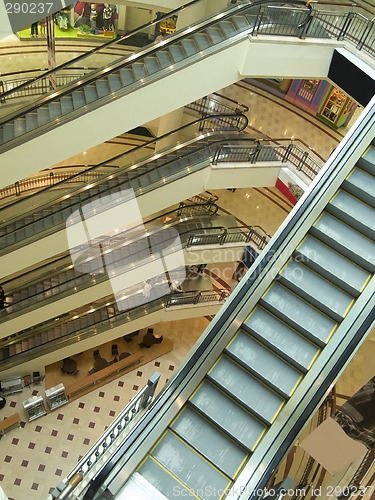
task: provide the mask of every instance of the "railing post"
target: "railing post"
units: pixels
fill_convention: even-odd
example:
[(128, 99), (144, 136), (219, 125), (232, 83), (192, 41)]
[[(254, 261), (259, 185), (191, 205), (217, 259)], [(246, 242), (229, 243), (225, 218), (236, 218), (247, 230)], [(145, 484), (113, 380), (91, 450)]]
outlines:
[(222, 234), (219, 239), (219, 244), (222, 245), (224, 244), (228, 233), (227, 229), (224, 229), (223, 233)]
[(252, 164), (256, 163), (257, 160), (259, 156), (260, 152), (262, 148), (263, 147), (259, 141), (256, 144), (254, 151), (254, 152), (251, 157), (251, 162)]
[(282, 163), (284, 163), (289, 160), (289, 156), (293, 149), (293, 145), (292, 143), (288, 145), (285, 151), (285, 153), (282, 159)]
[(308, 152), (304, 152), (300, 160), (296, 166), (297, 170), (302, 170), (302, 168), (309, 155), (309, 153)]
[(196, 305), (200, 302), (201, 294), (200, 290), (196, 295), (193, 300), (193, 304)]
[(154, 372), (154, 374), (148, 379), (147, 383), (147, 387), (145, 392), (141, 400), (140, 405), (142, 408), (146, 408), (150, 401), (153, 397), (158, 383), (161, 376), (159, 372)]
[(355, 15), (353, 11), (349, 12), (348, 11), (347, 17), (339, 34), (337, 39), (338, 41), (342, 40), (345, 36), (352, 21)]
[(365, 44), (369, 35), (371, 31), (374, 27), (374, 22), (375, 18), (371, 18), (373, 19), (369, 20), (367, 26), (364, 30), (363, 34), (358, 43), (356, 47), (359, 50), (361, 50)]
[(5, 103), (6, 101), (7, 100), (3, 97), (1, 97), (1, 96), (4, 92), (4, 82), (2, 81), (0, 81), (0, 99), (0, 103)]
[(19, 181), (16, 181), (14, 184), (15, 188), (15, 192), (16, 196), (20, 196), (21, 192), (20, 185)]
[(308, 19), (303, 26), (303, 28), (301, 34), (299, 38), (301, 39), (305, 39), (308, 33), (310, 27), (312, 23), (313, 19), (315, 15), (315, 11), (314, 10), (310, 10), (309, 18)]
[(264, 14), (265, 10), (265, 6), (261, 6), (257, 17), (254, 23), (254, 29), (252, 34), (253, 36), (257, 36), (259, 28), (260, 28)]
[(216, 148), (213, 158), (212, 163), (212, 165), (216, 165), (218, 163), (218, 159), (220, 154), (222, 150), (222, 149), (221, 145), (220, 147)]

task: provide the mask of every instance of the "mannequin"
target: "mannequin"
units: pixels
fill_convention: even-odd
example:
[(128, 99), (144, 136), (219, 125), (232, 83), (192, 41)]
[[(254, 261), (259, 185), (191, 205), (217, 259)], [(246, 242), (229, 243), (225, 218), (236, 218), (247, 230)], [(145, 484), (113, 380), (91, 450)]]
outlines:
[(110, 4), (104, 4), (103, 15), (103, 29), (107, 31), (111, 29), (112, 25), (112, 8), (108, 5)]
[(90, 24), (92, 29), (95, 28), (96, 28), (97, 14), (96, 6), (93, 2), (91, 5), (90, 18)]

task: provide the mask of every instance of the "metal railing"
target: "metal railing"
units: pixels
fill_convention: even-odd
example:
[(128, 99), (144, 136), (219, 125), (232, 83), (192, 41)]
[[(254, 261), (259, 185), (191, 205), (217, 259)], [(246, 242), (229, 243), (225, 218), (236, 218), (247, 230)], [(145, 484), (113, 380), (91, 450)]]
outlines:
[(212, 163), (214, 165), (227, 162), (249, 162), (253, 164), (257, 162), (272, 162), (276, 161), (284, 163), (289, 162), (295, 166), (297, 171), (303, 172), (309, 179), (313, 179), (320, 170), (322, 166), (315, 159), (310, 156), (309, 151), (305, 150), (298, 145), (291, 143), (284, 145), (271, 145), (258, 140), (249, 145), (240, 144), (236, 145), (228, 144), (224, 144), (218, 147), (214, 156)]
[[(109, 311), (106, 318), (93, 323), (91, 319), (93, 314), (86, 305), (76, 310), (73, 315), (49, 322), (25, 331), (21, 331), (15, 335), (3, 340), (0, 344), (0, 372), (30, 359), (35, 359), (35, 355), (42, 356), (76, 342), (78, 335), (80, 341), (91, 336), (132, 321), (163, 309), (170, 309), (174, 306), (180, 305), (217, 304), (223, 303), (230, 294), (224, 288), (217, 291), (206, 291), (199, 296), (197, 292), (174, 292), (133, 308), (123, 311), (119, 311), (113, 298), (104, 297), (102, 301), (94, 306), (96, 311), (104, 310)], [(29, 345), (28, 340), (51, 330), (51, 328), (60, 330), (60, 335), (47, 340), (39, 345), (33, 343)], [(24, 351), (10, 355), (11, 346), (20, 343), (24, 344)], [(61, 331), (61, 326), (73, 321), (74, 330), (68, 329), (64, 335)], [(76, 328), (74, 321), (80, 322)]]
[(270, 6), (262, 5), (257, 16), (254, 27), (253, 35), (260, 35), (262, 34), (284, 36), (297, 36), (301, 38), (321, 38), (334, 39), (339, 41), (346, 40), (355, 46), (357, 50), (362, 50), (375, 57), (375, 31), (374, 18), (369, 19), (359, 13), (350, 10), (346, 12), (304, 8), (296, 9), (292, 7), (284, 6)]
[[(369, 20), (361, 14), (351, 12), (333, 12), (314, 9), (283, 6), (267, 6), (265, 1), (257, 1), (250, 5), (244, 5), (238, 4), (234, 7), (225, 10), (223, 19), (230, 19), (231, 15), (245, 13), (253, 16), (254, 22), (245, 33), (255, 35), (267, 34), (273, 35), (319, 38), (335, 39), (339, 41), (347, 40), (359, 50), (367, 51), (371, 56), (375, 55), (374, 41), (375, 37), (375, 29), (373, 20)], [(136, 34), (156, 25), (173, 14), (177, 14), (182, 10), (199, 3), (200, 0), (196, 0), (188, 3), (160, 18), (152, 21), (127, 34), (120, 37), (75, 58), (29, 81), (23, 83), (14, 89), (10, 89), (0, 94), (0, 102), (4, 102), (14, 93), (23, 91), (26, 87), (34, 85), (37, 81), (42, 80), (53, 74), (58, 75), (58, 71), (71, 69), (71, 66), (93, 55), (97, 56), (100, 51), (115, 43), (126, 43), (127, 39)], [(185, 28), (168, 37), (172, 41), (192, 32), (189, 26), (187, 33)], [(212, 19), (207, 19), (207, 25), (213, 23)], [(150, 44), (150, 51), (154, 51), (154, 45)], [(89, 67), (89, 63), (85, 60), (85, 66)], [(121, 58), (115, 61), (115, 67)], [(145, 51), (144, 47), (141, 52)]]
[[(46, 76), (44, 76), (39, 79), (32, 80), (30, 84), (26, 85), (30, 80), (26, 78), (13, 79), (4, 81), (5, 80), (0, 81), (0, 103), (4, 104), (6, 101), (5, 97), (1, 97), (1, 95), (7, 93), (8, 95), (7, 99), (21, 98), (36, 95), (44, 94), (50, 91), (50, 79)], [(79, 73), (71, 74), (58, 74), (56, 77), (56, 83), (57, 87), (61, 87), (83, 77), (85, 73), (81, 71)]]
[(195, 232), (189, 236), (186, 244), (186, 248), (208, 245), (220, 245), (241, 243), (245, 244), (252, 243), (260, 250), (263, 250), (270, 238), (264, 234), (261, 234), (255, 227), (237, 226), (232, 228), (225, 228), (221, 227), (213, 228), (205, 228), (201, 230), (203, 232)]
[(51, 494), (52, 498), (62, 500), (67, 498), (74, 487), (79, 483), (84, 480), (86, 475), (98, 465), (109, 448), (115, 445), (119, 446), (121, 440), (126, 434), (132, 421), (151, 403), (158, 383), (160, 379), (160, 374), (155, 371), (144, 387), (139, 390), (117, 417), (108, 427), (95, 444), (78, 463), (66, 477), (62, 482), (65, 486), (63, 487), (61, 483)]

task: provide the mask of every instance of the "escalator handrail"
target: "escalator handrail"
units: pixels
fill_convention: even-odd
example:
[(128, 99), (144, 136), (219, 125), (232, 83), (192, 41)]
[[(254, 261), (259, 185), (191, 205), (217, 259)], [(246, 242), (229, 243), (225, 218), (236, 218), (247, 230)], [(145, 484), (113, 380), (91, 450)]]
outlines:
[(20, 85), (0, 94), (0, 101), (15, 92), (19, 91), (28, 86), (59, 71), (100, 51), (116, 43), (121, 42), (142, 31), (169, 18), (174, 15), (191, 6), (203, 0), (191, 0), (191, 1), (165, 14), (159, 18), (153, 20), (138, 27), (124, 35), (117, 36), (115, 39), (110, 40), (99, 46), (95, 47), (89, 51), (59, 65), (50, 70), (44, 72), (36, 77), (31, 79)]
[[(151, 44), (120, 61), (116, 61), (104, 68), (101, 68), (86, 75), (78, 81), (74, 82), (54, 91), (35, 102), (27, 105), (21, 109), (5, 117), (5, 119), (0, 121), (0, 127), (8, 122), (16, 119), (44, 105), (72, 92), (84, 86), (93, 81), (97, 80), (102, 74), (104, 69), (106, 75), (125, 67), (134, 63), (140, 58), (158, 51), (159, 47)], [(197, 22), (189, 27), (185, 27), (173, 34), (169, 35), (168, 39), (164, 40), (163, 47), (170, 45), (176, 41), (184, 38), (202, 27), (208, 27), (213, 24), (216, 24), (217, 20), (211, 16)], [(225, 14), (219, 20), (223, 20), (232, 16), (234, 12), (240, 12), (254, 7), (255, 8), (265, 4), (269, 4), (269, 0), (256, 0), (255, 2), (247, 4), (237, 4), (232, 7), (225, 10)], [(305, 4), (304, 0), (272, 0), (272, 3), (280, 3), (284, 4), (303, 5)], [(203, 0), (193, 0), (192, 4), (198, 2)], [(58, 71), (55, 67), (51, 73)], [(245, 35), (246, 31), (240, 33)], [(38, 78), (42, 78), (41, 74)]]
[[(235, 130), (239, 132), (245, 130), (248, 125), (248, 119), (246, 115), (234, 113), (227, 113), (223, 114), (206, 115), (203, 117), (190, 122), (160, 136), (152, 139), (144, 143), (139, 145), (127, 152), (118, 154), (112, 157), (75, 174), (69, 178), (69, 181), (94, 170), (104, 167), (110, 162), (112, 162), (138, 151), (142, 149), (146, 149), (153, 144), (159, 141), (167, 138), (192, 126), (202, 124), (209, 119), (232, 117), (238, 120), (239, 116), (242, 120), (242, 126)], [(41, 193), (59, 187), (68, 180), (68, 179), (64, 179), (56, 183), (28, 196), (27, 199), (37, 196)], [(133, 168), (133, 165), (128, 165), (119, 168), (116, 172), (116, 176)], [(114, 173), (103, 174), (93, 185), (95, 185)], [(137, 160), (138, 163), (143, 162), (148, 158), (150, 161), (155, 154), (155, 152), (147, 157)], [(13, 203), (13, 205), (23, 202), (26, 198), (23, 198)], [(174, 146), (159, 153), (167, 154)], [(0, 208), (0, 213), (9, 207), (5, 206)], [(202, 132), (197, 133), (197, 140), (201, 137)], [(54, 202), (59, 202), (61, 198), (57, 198)], [(192, 139), (191, 137), (183, 140), (188, 141)], [(40, 209), (47, 205), (39, 206)], [(12, 219), (11, 219), (6, 222), (11, 223)], [(51, 206), (49, 202), (47, 206)]]
[[(154, 418), (162, 418), (160, 415), (173, 405), (179, 393), (186, 384), (185, 378), (193, 374), (195, 368), (208, 356), (206, 351), (211, 347), (214, 339), (216, 343), (219, 334), (223, 334), (232, 322), (236, 320), (239, 311), (243, 306), (244, 301), (253, 293), (252, 284), (256, 289), (262, 281), (275, 260), (282, 254), (297, 231), (315, 208), (323, 205), (321, 198), (328, 188), (335, 185), (337, 174), (350, 156), (355, 155), (358, 143), (372, 126), (375, 113), (375, 97), (365, 109), (360, 117), (340, 144), (328, 161), (325, 167), (310, 187), (309, 191), (305, 193), (264, 251), (257, 259), (248, 273), (242, 280), (244, 284), (238, 288), (208, 327), (208, 332), (199, 344), (193, 354), (184, 364), (171, 381), (159, 394), (149, 411), (128, 436), (127, 440), (118, 451), (111, 456), (104, 468), (96, 475), (82, 500), (93, 500), (96, 494), (126, 452), (129, 460), (129, 450), (137, 439), (146, 440), (144, 431), (151, 422), (155, 426)], [(298, 421), (301, 426), (303, 422), (302, 416)], [(183, 404), (179, 401), (178, 408)], [(288, 441), (288, 445), (293, 441)]]

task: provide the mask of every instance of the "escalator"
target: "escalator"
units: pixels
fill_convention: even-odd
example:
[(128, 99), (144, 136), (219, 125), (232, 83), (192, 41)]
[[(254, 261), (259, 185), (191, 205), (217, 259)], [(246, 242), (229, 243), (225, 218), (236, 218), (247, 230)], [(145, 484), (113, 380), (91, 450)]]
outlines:
[(177, 495), (199, 498), (258, 498), (273, 471), (365, 337), (375, 320), (375, 285), (373, 276), (375, 268), (375, 103), (374, 99), (330, 159), (326, 168), (287, 219), (203, 335), (176, 374), (117, 452), (107, 460), (91, 482), (81, 487), (79, 499), (124, 498), (142, 482), (145, 498), (173, 498)]
[[(3, 335), (9, 335), (16, 332), (22, 323), (23, 328), (33, 325), (36, 319), (35, 312), (37, 308), (37, 322), (48, 320), (50, 314), (63, 313), (72, 308), (71, 300), (74, 296), (74, 306), (78, 307), (111, 292), (111, 283), (115, 280), (128, 288), (145, 282), (135, 271), (150, 264), (147, 275), (148, 279), (156, 279), (161, 271), (160, 266), (154, 264), (159, 255), (172, 259), (175, 265), (181, 261), (185, 265), (190, 265), (189, 258), (195, 261), (197, 255), (192, 252), (178, 259), (177, 254), (186, 248), (192, 250), (194, 246), (204, 245), (215, 250), (227, 241), (231, 246), (235, 244), (242, 246), (259, 236), (256, 230), (238, 227), (233, 216), (215, 216), (218, 207), (214, 202), (181, 206), (177, 209), (169, 211), (150, 220), (136, 230), (136, 235), (132, 239), (125, 231), (114, 236), (92, 240), (80, 252), (73, 265), (70, 253), (61, 256), (48, 263), (20, 275), (3, 283), (7, 290), (6, 301), (7, 305), (0, 313)], [(115, 293), (119, 301), (125, 290), (121, 288)], [(166, 270), (172, 275), (178, 271), (172, 267)], [(172, 246), (177, 236), (179, 240), (179, 245)], [(89, 299), (86, 292), (90, 288)]]
[[(200, 90), (205, 94), (234, 82), (238, 78), (239, 72), (238, 61), (231, 57), (234, 66), (231, 71), (222, 72), (222, 81), (218, 82), (218, 75), (210, 70), (208, 62), (209, 58), (247, 40), (249, 34), (255, 31), (262, 32), (263, 28), (269, 33), (280, 34), (280, 26), (282, 35), (302, 36), (306, 19), (309, 15), (309, 9), (303, 8), (305, 2), (299, 1), (289, 2), (274, 0), (274, 7), (296, 7), (293, 12), (276, 10), (265, 14), (264, 7), (267, 2), (259, 1), (249, 5), (241, 3), (231, 6), (169, 36), (161, 42), (147, 46), (128, 56), (115, 61), (106, 67), (83, 76), (77, 81), (54, 90), (52, 94), (45, 96), (4, 119), (0, 125), (0, 152), (5, 152), (32, 139), (35, 143), (52, 130), (51, 141), (56, 144), (55, 161), (65, 158), (58, 158), (57, 141), (62, 141), (59, 130), (63, 125), (77, 120), (82, 122), (82, 127), (87, 125), (85, 113), (92, 112), (92, 120), (97, 121), (101, 117), (94, 111), (106, 105), (111, 106), (109, 115), (114, 117), (105, 128), (96, 127), (92, 132), (93, 136), (99, 134), (91, 146), (125, 131), (120, 129), (122, 120), (114, 118), (116, 111), (113, 107), (114, 100), (123, 99), (129, 115), (135, 117), (129, 102), (126, 98), (131, 94), (134, 102), (134, 93), (162, 80), (165, 88), (169, 79), (183, 69), (189, 67), (193, 70), (195, 63), (200, 69), (202, 58), (206, 58), (207, 74), (200, 76), (207, 84), (212, 78), (210, 90)], [(143, 116), (144, 108), (139, 106), (140, 119), (143, 123), (161, 115), (158, 110), (153, 116), (153, 107), (148, 108), (149, 116)], [(78, 134), (73, 128), (65, 130), (65, 148), (70, 147), (69, 134)], [(178, 96), (178, 102), (174, 102), (173, 109), (188, 103), (183, 101), (188, 99), (187, 94)], [(311, 36), (321, 37), (321, 31), (327, 36), (326, 30), (314, 30)], [(179, 11), (199, 2), (192, 2), (172, 12), (178, 15)], [(2, 98), (6, 99), (9, 92), (16, 92), (17, 88), (3, 94)], [(122, 101), (118, 101), (117, 110), (122, 108)], [(66, 152), (65, 156), (80, 152), (76, 151)], [(203, 95), (190, 96), (190, 101)], [(51, 74), (57, 74), (60, 68), (56, 68)], [(126, 36), (120, 39), (126, 43)], [(80, 63), (85, 57), (79, 57)], [(71, 61), (72, 68), (76, 62)], [(132, 124), (131, 128), (139, 124)], [(27, 88), (26, 83), (22, 88)]]

